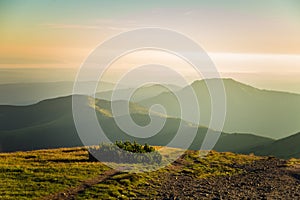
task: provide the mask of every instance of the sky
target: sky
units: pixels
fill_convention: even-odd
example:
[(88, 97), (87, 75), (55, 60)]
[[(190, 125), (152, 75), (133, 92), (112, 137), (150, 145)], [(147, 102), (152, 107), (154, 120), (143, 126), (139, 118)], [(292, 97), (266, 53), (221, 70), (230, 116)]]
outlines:
[[(180, 32), (197, 42), (209, 55), (222, 77), (229, 77), (256, 87), (300, 93), (300, 0), (254, 0), (250, 1), (232, 0), (213, 0), (207, 1), (199, 0), (175, 1), (163, 0), (143, 1), (139, 0), (93, 1), (83, 1), (69, 0), (65, 1), (47, 0), (43, 1), (33, 0), (0, 0), (0, 74), (0, 83), (30, 81), (49, 81), (74, 80), (77, 71), (93, 49), (109, 38), (122, 32), (145, 27), (157, 27), (169, 29)], [(127, 67), (144, 63), (154, 60), (177, 67), (192, 81), (194, 77), (194, 72), (177, 58), (160, 52), (147, 51), (134, 53), (123, 58), (112, 66), (111, 72), (105, 79), (112, 80), (115, 72)], [(71, 73), (60, 73), (58, 69), (67, 70)], [(20, 78), (20, 73), (25, 76)], [(49, 73), (54, 73), (50, 77)]]

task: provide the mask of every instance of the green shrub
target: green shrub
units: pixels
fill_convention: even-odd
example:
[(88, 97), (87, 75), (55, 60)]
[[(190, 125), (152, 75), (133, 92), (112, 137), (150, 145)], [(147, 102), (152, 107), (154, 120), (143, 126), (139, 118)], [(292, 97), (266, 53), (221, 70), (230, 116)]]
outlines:
[(95, 148), (90, 148), (89, 151), (89, 160), (92, 161), (113, 162), (120, 163), (147, 163), (149, 164), (160, 163), (162, 159), (162, 157), (158, 151), (155, 151), (155, 149), (147, 144), (143, 145), (141, 145), (135, 142), (132, 143), (128, 141), (123, 142), (117, 140), (115, 144), (101, 144), (99, 147)]

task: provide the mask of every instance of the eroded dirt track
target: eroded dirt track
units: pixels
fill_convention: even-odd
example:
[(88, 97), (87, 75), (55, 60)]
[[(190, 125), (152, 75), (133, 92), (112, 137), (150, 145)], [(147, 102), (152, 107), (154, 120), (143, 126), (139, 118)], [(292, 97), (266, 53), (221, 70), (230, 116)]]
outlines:
[(237, 165), (233, 166), (244, 170), (245, 171), (241, 174), (230, 176), (222, 176), (205, 179), (199, 179), (195, 178), (191, 175), (183, 174), (175, 176), (171, 174), (166, 174), (167, 178), (164, 180), (167, 180), (160, 189), (159, 195), (158, 199), (215, 199), (213, 200), (222, 199), (278, 199), (293, 200), (300, 199), (300, 169), (299, 165), (286, 167), (286, 161), (270, 157), (265, 159), (258, 160), (250, 164), (244, 165)]
[(81, 184), (76, 187), (73, 187), (52, 195), (42, 198), (45, 200), (70, 200), (75, 199), (78, 194), (78, 193), (82, 192), (87, 189), (92, 187), (97, 184), (102, 182), (108, 179), (117, 173), (119, 172), (116, 170), (109, 170), (107, 171), (106, 171), (102, 174), (94, 178), (83, 181), (82, 182)]
[[(300, 165), (288, 166), (285, 160), (270, 157), (257, 160), (249, 164), (234, 164), (230, 166), (242, 170), (242, 173), (233, 175), (223, 176), (218, 176), (207, 178), (199, 178), (191, 173), (172, 173), (172, 170), (168, 172), (159, 174), (160, 183), (155, 187), (157, 192), (155, 196), (149, 196), (145, 193), (144, 196), (137, 196), (137, 199), (207, 199), (211, 199), (215, 200), (222, 199), (274, 199), (295, 200), (300, 199)], [(75, 199), (78, 194), (100, 183), (108, 180), (119, 172), (116, 170), (109, 170), (98, 176), (92, 179), (82, 181), (82, 182), (79, 186), (70, 188), (64, 191), (46, 197), (43, 199)], [(177, 159), (170, 167), (175, 169), (176, 168), (186, 167), (187, 163), (184, 159)], [(152, 183), (157, 185), (157, 181)]]

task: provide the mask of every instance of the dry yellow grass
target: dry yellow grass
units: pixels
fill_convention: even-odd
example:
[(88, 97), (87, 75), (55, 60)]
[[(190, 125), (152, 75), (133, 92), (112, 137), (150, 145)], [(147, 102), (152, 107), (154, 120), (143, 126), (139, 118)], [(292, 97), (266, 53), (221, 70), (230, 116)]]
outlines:
[[(24, 152), (6, 153), (0, 153), (0, 177), (1, 181), (0, 190), (0, 199), (33, 199), (42, 197), (62, 191), (72, 187), (78, 186), (83, 181), (100, 175), (111, 168), (99, 162), (89, 162), (87, 148), (81, 147), (76, 148), (65, 148)], [(183, 150), (174, 148), (164, 148), (156, 146), (155, 148), (161, 152), (165, 158), (166, 166), (155, 171), (136, 174), (123, 172), (113, 176), (110, 179), (86, 189), (85, 191), (78, 195), (78, 199), (109, 198), (121, 198), (126, 199), (136, 197), (144, 193), (154, 194), (157, 188), (161, 183), (166, 174), (173, 174), (173, 175), (185, 173), (191, 174), (196, 178), (204, 178), (212, 176), (217, 176), (230, 175), (240, 173), (238, 169), (231, 167), (231, 164), (246, 164), (262, 158), (252, 155), (239, 155), (231, 153), (225, 153), (193, 151), (186, 151), (182, 157), (173, 164), (168, 163), (169, 159), (182, 155)], [(137, 169), (144, 166), (124, 164), (124, 167), (129, 167)], [(294, 164), (300, 163), (298, 159), (289, 161)]]

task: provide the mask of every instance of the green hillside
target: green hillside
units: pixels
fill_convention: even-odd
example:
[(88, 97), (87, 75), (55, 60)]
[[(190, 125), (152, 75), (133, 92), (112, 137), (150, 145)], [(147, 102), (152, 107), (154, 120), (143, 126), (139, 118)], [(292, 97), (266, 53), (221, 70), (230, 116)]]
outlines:
[[(254, 153), (251, 150), (262, 145), (266, 145), (270, 144), (276, 140), (274, 140), (269, 138), (259, 137), (255, 135), (249, 134), (236, 134), (238, 133), (231, 134), (227, 134), (223, 133), (220, 137), (218, 142), (217, 143), (214, 148), (214, 150), (221, 152), (233, 152), (244, 153), (248, 154), (249, 153)], [(264, 154), (267, 155), (269, 154)]]
[(296, 158), (300, 158), (300, 144), (299, 146), (300, 138), (300, 133), (296, 133), (298, 134), (295, 134), (286, 138), (280, 139), (271, 143), (263, 145), (260, 146), (252, 149), (253, 152), (258, 155), (272, 155), (281, 158), (289, 158), (293, 157)]
[[(73, 119), (71, 105), (72, 96), (43, 101), (35, 105), (25, 106), (0, 106), (1, 115), (0, 119), (0, 148), (3, 152), (7, 151), (28, 150), (63, 147), (80, 146), (83, 144), (77, 134)], [(175, 118), (167, 117), (158, 113), (151, 112), (152, 119), (161, 120), (165, 120), (165, 124), (161, 131), (152, 137), (146, 138), (134, 137), (127, 134), (121, 130), (115, 122), (110, 109), (111, 102), (103, 100), (93, 100), (92, 98), (83, 96), (75, 96), (82, 99), (82, 106), (88, 107), (88, 109), (95, 109), (100, 123), (107, 136), (111, 141), (122, 140), (135, 140), (140, 143), (148, 143), (154, 145), (167, 145), (176, 134), (181, 120)], [(225, 133), (223, 133), (216, 147), (221, 151), (227, 151), (240, 152), (243, 146), (246, 148), (269, 142), (267, 139), (256, 136), (251, 136), (256, 139), (251, 140), (247, 137), (243, 135), (233, 137), (238, 139), (230, 145)], [(130, 103), (131, 118), (139, 125), (144, 126), (151, 122), (146, 108), (133, 103)], [(183, 121), (182, 124), (187, 134), (190, 131), (197, 131), (196, 137), (190, 147), (190, 149), (200, 149), (207, 131), (206, 127), (199, 127)], [(97, 133), (88, 133), (90, 138), (86, 141), (88, 145), (94, 145), (100, 143), (97, 139)], [(182, 147), (181, 141), (185, 141), (186, 135), (183, 134), (178, 140), (178, 142), (173, 144), (174, 147)], [(119, 101), (114, 103), (122, 105), (129, 102)], [(127, 116), (116, 116), (116, 118), (123, 118)], [(140, 133), (141, 136), (146, 133)]]
[[(261, 90), (238, 82), (231, 79), (223, 79), (226, 95), (227, 106), (226, 109), (226, 118), (223, 131), (231, 133), (254, 133), (259, 136), (277, 139), (289, 136), (300, 130), (300, 95), (290, 93), (273, 91)], [(201, 121), (199, 122), (193, 121), (198, 113), (196, 113), (196, 109), (191, 108), (191, 112), (188, 120), (195, 123), (199, 123), (204, 126), (208, 126), (211, 115), (211, 107), (209, 91), (205, 83), (205, 81), (211, 86), (212, 90), (217, 83), (218, 79), (209, 79), (206, 80), (196, 81), (191, 85), (195, 92), (199, 103)], [(140, 101), (139, 104), (148, 107), (155, 104), (161, 104), (166, 108), (168, 116), (180, 117), (180, 107), (175, 95), (188, 96), (188, 88), (185, 88), (172, 95), (170, 92), (165, 92), (155, 97)]]
[[(157, 187), (165, 180), (165, 174), (179, 175), (184, 173), (189, 174), (193, 173), (197, 178), (220, 176), (227, 176), (241, 173), (243, 170), (229, 165), (234, 163), (243, 164), (250, 163), (260, 158), (254, 156), (236, 155), (228, 153), (219, 153), (211, 152), (205, 159), (200, 158), (198, 152), (189, 152), (184, 156), (185, 164), (176, 168), (171, 165), (154, 172), (144, 173), (139, 174), (114, 171), (100, 162), (90, 162), (87, 149), (83, 148), (63, 148), (59, 149), (32, 151), (27, 152), (5, 153), (0, 153), (0, 178), (6, 182), (0, 186), (0, 199), (34, 199), (38, 198), (55, 199), (65, 199), (69, 195), (73, 195), (78, 199), (95, 199), (120, 198), (124, 199), (135, 198), (143, 198), (158, 195)], [(210, 163), (214, 163), (213, 167)]]
[[(250, 196), (256, 199), (268, 198), (273, 199), (297, 199), (299, 195), (299, 170), (298, 165), (300, 161), (296, 159), (286, 161), (268, 157), (259, 157), (252, 155), (241, 155), (230, 153), (219, 153), (211, 151), (204, 157), (200, 156), (202, 151), (187, 151), (180, 158), (164, 167), (155, 171), (139, 173), (124, 172), (109, 168), (103, 163), (90, 161), (87, 149), (77, 147), (23, 152), (5, 153), (0, 153), (0, 177), (2, 181), (0, 185), (0, 199), (10, 200), (21, 199), (27, 200), (32, 199), (128, 199), (171, 199), (175, 197), (181, 199), (225, 199), (246, 199)], [(123, 166), (133, 169), (145, 166), (137, 164), (123, 164)], [(169, 149), (161, 154), (169, 154), (175, 149)]]

